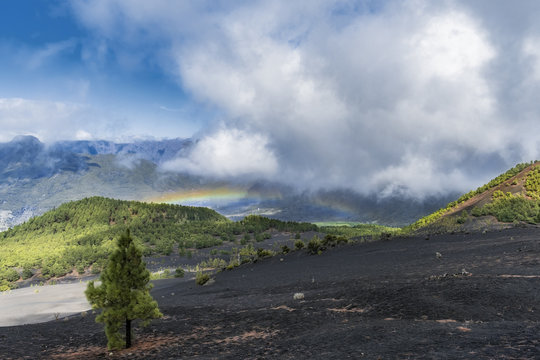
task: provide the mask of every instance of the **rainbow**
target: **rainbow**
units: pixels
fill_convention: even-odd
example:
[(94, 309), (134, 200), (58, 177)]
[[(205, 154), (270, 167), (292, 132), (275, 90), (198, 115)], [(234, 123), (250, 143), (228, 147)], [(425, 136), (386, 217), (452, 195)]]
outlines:
[[(184, 189), (155, 195), (144, 200), (151, 203), (163, 203), (192, 206), (199, 206), (208, 207), (218, 211), (227, 208), (226, 212), (233, 211), (243, 212), (250, 208), (257, 208), (262, 201), (281, 199), (282, 195), (277, 191), (260, 193), (256, 191), (250, 191), (245, 188), (239, 187), (235, 187), (219, 186), (221, 187), (193, 189)], [(330, 210), (340, 212), (349, 217), (354, 217), (357, 212), (353, 205), (342, 200), (325, 197), (312, 197), (313, 205)]]
[(221, 187), (219, 188), (195, 189), (170, 192), (146, 199), (147, 202), (177, 204), (190, 204), (208, 202), (232, 202), (252, 197), (253, 196), (248, 196), (248, 192), (246, 190), (238, 188), (233, 188)]

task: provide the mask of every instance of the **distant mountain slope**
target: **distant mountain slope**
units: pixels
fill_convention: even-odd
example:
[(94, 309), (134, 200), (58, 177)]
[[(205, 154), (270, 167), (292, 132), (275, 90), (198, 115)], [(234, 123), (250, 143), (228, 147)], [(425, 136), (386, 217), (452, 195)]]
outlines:
[(460, 197), (460, 198), (435, 212), (420, 219), (406, 228), (410, 231), (436, 231), (455, 230), (460, 228), (473, 227), (480, 216), (493, 216), (499, 222), (506, 222), (521, 221), (533, 223), (540, 223), (540, 160), (535, 162), (518, 164), (513, 168), (502, 174), (483, 186)]
[(61, 142), (46, 146), (33, 136), (20, 136), (7, 143), (0, 143), (0, 232), (34, 216), (39, 215), (65, 202), (92, 196), (102, 196), (133, 200), (143, 200), (164, 193), (184, 188), (200, 187), (213, 182), (183, 174), (166, 173), (158, 170), (158, 164), (177, 155), (191, 141), (178, 139), (159, 141), (147, 141), (130, 144), (119, 144), (103, 141), (83, 141)]
[[(191, 205), (210, 207), (231, 218), (237, 220), (251, 214), (258, 214), (283, 220), (304, 221), (356, 221), (396, 226), (403, 226), (420, 217), (435, 210), (453, 198), (456, 194), (427, 198), (421, 201), (402, 197), (380, 198), (375, 194), (359, 194), (347, 189), (306, 192), (262, 179), (250, 180), (240, 183), (181, 173), (164, 171), (159, 165), (178, 156), (185, 156), (193, 143), (191, 139), (178, 139), (154, 141), (138, 141), (131, 143), (116, 143), (108, 141), (66, 141), (45, 145), (33, 136), (20, 136), (7, 143), (0, 143), (0, 232), (67, 202), (93, 196), (101, 196), (127, 200), (150, 201), (168, 201)], [(186, 194), (195, 193), (216, 194), (216, 190), (237, 194), (229, 199), (206, 197), (186, 200)]]
[(70, 152), (63, 151), (60, 149), (49, 149), (35, 137), (29, 136), (18, 136), (8, 143), (0, 143), (0, 183), (12, 183), (21, 179), (35, 179), (52, 176), (57, 173), (64, 171), (75, 172), (87, 170), (89, 166), (86, 160), (83, 156)]
[(100, 140), (90, 141), (63, 141), (55, 143), (50, 147), (55, 151), (63, 153), (71, 153), (85, 155), (105, 155), (109, 154), (125, 156), (134, 156), (139, 159), (144, 159), (158, 164), (172, 159), (178, 155), (181, 151), (184, 151), (190, 147), (193, 142), (189, 139), (167, 139), (158, 141), (150, 140), (138, 141), (131, 143), (116, 143), (109, 141)]

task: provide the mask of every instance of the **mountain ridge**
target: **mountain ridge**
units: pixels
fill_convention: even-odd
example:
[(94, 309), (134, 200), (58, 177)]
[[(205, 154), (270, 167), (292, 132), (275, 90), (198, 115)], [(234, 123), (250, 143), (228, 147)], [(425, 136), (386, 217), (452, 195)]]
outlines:
[(65, 141), (45, 145), (33, 136), (20, 136), (8, 143), (0, 143), (0, 231), (5, 230), (34, 216), (39, 215), (65, 202), (92, 196), (102, 196), (128, 200), (149, 201), (162, 198), (175, 193), (187, 193), (227, 188), (246, 195), (228, 200), (197, 199), (184, 203), (189, 205), (208, 206), (236, 220), (250, 214), (259, 214), (284, 220), (305, 221), (351, 221), (396, 226), (403, 226), (436, 209), (453, 198), (456, 194), (429, 197), (419, 201), (397, 196), (382, 199), (375, 194), (361, 194), (346, 189), (326, 190), (303, 192), (286, 185), (261, 179), (235, 182), (163, 170), (160, 165), (175, 157), (187, 155), (193, 143), (192, 139), (148, 140), (131, 143), (117, 143), (101, 140)]

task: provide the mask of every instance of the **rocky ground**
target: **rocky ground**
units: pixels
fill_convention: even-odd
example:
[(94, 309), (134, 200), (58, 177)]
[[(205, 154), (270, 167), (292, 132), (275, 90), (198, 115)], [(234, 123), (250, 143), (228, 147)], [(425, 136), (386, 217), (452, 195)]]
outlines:
[[(103, 358), (158, 359), (267, 358), (292, 359), (302, 358), (341, 359), (345, 358), (388, 359), (453, 359), (460, 358), (483, 359), (540, 359), (540, 228), (530, 227), (475, 234), (463, 234), (414, 237), (339, 247), (313, 257), (301, 251), (279, 256), (218, 274), (213, 284), (204, 287), (174, 279), (157, 281), (153, 293), (165, 316), (145, 328), (136, 330), (134, 347), (126, 350), (111, 352), (106, 349), (106, 339), (101, 324), (96, 324), (92, 313), (72, 316), (66, 319), (39, 324), (0, 328), (0, 359), (96, 359)], [(304, 299), (294, 300), (293, 294), (304, 293)]]

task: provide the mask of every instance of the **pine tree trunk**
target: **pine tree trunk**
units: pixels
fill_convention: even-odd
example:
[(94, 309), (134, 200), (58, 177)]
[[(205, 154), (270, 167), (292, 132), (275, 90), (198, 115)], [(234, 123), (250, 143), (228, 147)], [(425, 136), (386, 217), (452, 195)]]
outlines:
[(131, 346), (131, 321), (130, 319), (126, 319), (126, 348), (132, 347)]

